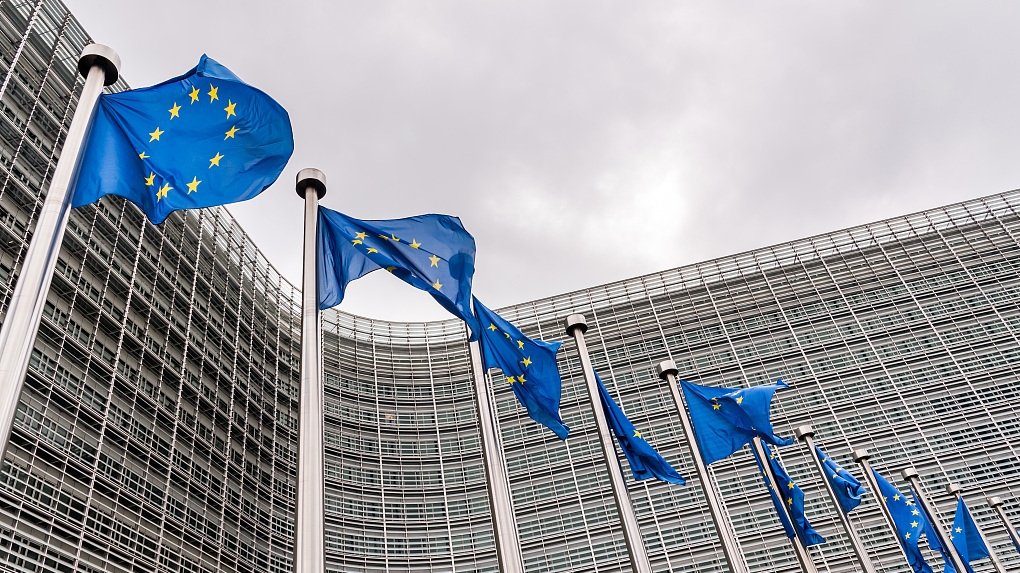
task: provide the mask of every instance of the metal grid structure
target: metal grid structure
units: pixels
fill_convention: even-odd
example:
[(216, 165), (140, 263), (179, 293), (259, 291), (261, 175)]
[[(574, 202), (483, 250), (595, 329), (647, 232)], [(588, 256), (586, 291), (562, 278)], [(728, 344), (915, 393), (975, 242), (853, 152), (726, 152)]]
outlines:
[[(300, 338), (299, 292), (278, 274), (224, 209), (175, 213), (159, 226), (150, 225), (136, 207), (116, 198), (72, 211), (0, 479), (0, 570), (49, 572), (162, 571), (212, 572), (221, 571), (290, 572), (293, 534), (296, 403)], [(0, 311), (5, 311), (49, 180), (83, 82), (77, 73), (77, 59), (89, 38), (63, 4), (56, 0), (1, 1), (0, 6), (0, 92)], [(122, 79), (111, 90), (127, 88)]]
[[(747, 386), (783, 379), (793, 387), (778, 394), (773, 417), (780, 434), (811, 422), (825, 451), (851, 469), (850, 446), (867, 446), (876, 467), (895, 483), (900, 468), (913, 464), (948, 523), (954, 504), (941, 485), (959, 481), (973, 512), (1010, 568), (1020, 564), (983, 497), (998, 494), (1013, 520), (1020, 518), (1016, 361), (1020, 354), (1020, 192), (1012, 192), (519, 305), (498, 311), (533, 338), (566, 341), (561, 319), (577, 311), (588, 318), (587, 340), (596, 370), (644, 436), (690, 480), (686, 487), (627, 480), (655, 571), (724, 571), (720, 553), (666, 385), (653, 372), (657, 361), (673, 357), (683, 379), (708, 385)], [(299, 291), (275, 271), (224, 208), (174, 213), (160, 226), (149, 225), (137, 209), (114, 196), (73, 211), (0, 481), (0, 570), (66, 572), (187, 571), (290, 571), (293, 533), (296, 404), (300, 339)], [(465, 336), (458, 321), (412, 324), (388, 323), (328, 310), (322, 314), (325, 381), (327, 560), (331, 571), (495, 571), (497, 567)], [(568, 340), (558, 356), (563, 379), (562, 417), (573, 430), (565, 445), (525, 415), (497, 370), (490, 377), (527, 571), (628, 572), (627, 553), (600, 458), (575, 347)], [(6, 308), (80, 85), (75, 60), (89, 37), (58, 0), (0, 1), (0, 317)], [(798, 571), (747, 450), (711, 467), (751, 571)], [(782, 461), (808, 494), (808, 515), (829, 543), (811, 549), (821, 572), (856, 571), (802, 444), (781, 449)], [(882, 572), (907, 571), (870, 496), (851, 519)]]

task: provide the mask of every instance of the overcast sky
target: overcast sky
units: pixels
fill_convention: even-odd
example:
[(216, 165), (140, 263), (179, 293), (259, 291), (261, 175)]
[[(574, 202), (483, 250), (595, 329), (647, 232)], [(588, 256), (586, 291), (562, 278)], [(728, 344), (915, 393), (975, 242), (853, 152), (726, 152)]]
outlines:
[[(475, 295), (494, 308), (1020, 187), (1020, 55), (1015, 34), (1020, 4), (1013, 2), (695, 2), (524, 0), (493, 2), (283, 0), (214, 1), (64, 0), (92, 37), (121, 54), (123, 75), (133, 87), (147, 86), (185, 72), (205, 53), (278, 100), (290, 112), (297, 146), (278, 183), (254, 200), (229, 207), (275, 267), (300, 285), (302, 204), (293, 192), (295, 174), (305, 166), (326, 172), (329, 190), (322, 204), (361, 219), (389, 219), (436, 211), (459, 216), (477, 241)], [(353, 282), (340, 309), (366, 316), (406, 322), (450, 317), (428, 297), (383, 272)]]

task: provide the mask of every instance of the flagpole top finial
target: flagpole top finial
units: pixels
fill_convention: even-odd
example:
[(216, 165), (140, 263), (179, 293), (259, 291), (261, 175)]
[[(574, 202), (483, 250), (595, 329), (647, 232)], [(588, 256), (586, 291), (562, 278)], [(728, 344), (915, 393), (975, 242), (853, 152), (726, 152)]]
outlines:
[(795, 429), (795, 434), (798, 439), (804, 440), (807, 438), (813, 437), (815, 433), (811, 425), (810, 424), (802, 425)]
[(1003, 505), (1003, 502), (1001, 498), (997, 496), (992, 496), (987, 498), (987, 502), (990, 507), (993, 508), (999, 507)]
[(296, 191), (299, 197), (305, 198), (306, 189), (313, 188), (316, 192), (319, 200), (326, 194), (326, 179), (324, 173), (318, 169), (310, 168), (305, 168), (298, 172), (296, 178)]
[(903, 478), (909, 481), (910, 480), (918, 478), (918, 473), (916, 469), (912, 467), (909, 467), (902, 470), (901, 474)]
[(665, 379), (670, 375), (677, 376), (678, 370), (673, 360), (671, 359), (665, 359), (656, 366), (656, 370), (659, 377)]
[(587, 326), (585, 318), (582, 314), (575, 314), (568, 315), (564, 321), (565, 330), (568, 335), (573, 335), (573, 331), (576, 329), (580, 329), (580, 331), (583, 335), (587, 330)]
[(119, 77), (119, 70), (121, 66), (121, 61), (119, 55), (112, 49), (105, 45), (93, 43), (85, 46), (79, 58), (78, 67), (78, 71), (83, 77), (87, 77), (89, 72), (93, 66), (100, 66), (103, 70), (105, 74), (104, 85), (109, 86), (116, 82)]
[(946, 491), (951, 495), (959, 497), (962, 491), (960, 484), (954, 483), (949, 483), (946, 487)]
[(870, 454), (866, 448), (860, 448), (853, 450), (852, 455), (855, 462), (859, 462), (862, 460), (867, 460), (870, 458)]

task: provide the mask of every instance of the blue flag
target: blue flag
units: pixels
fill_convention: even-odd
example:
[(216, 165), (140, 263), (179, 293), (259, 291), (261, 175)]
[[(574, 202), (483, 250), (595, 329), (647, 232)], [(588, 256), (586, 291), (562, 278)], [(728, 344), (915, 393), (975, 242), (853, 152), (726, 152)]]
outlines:
[(556, 354), (562, 343), (533, 340), (523, 335), (515, 326), (484, 306), (478, 299), (473, 298), (475, 314), (482, 328), (481, 343), (485, 368), (500, 368), (518, 400), (525, 408), (532, 419), (548, 427), (563, 441), (567, 438), (569, 430), (558, 414), (561, 395), (561, 379), (556, 363)]
[[(968, 569), (968, 573), (973, 573), (969, 563), (981, 558), (989, 557), (989, 551), (980, 534), (979, 530), (962, 498), (959, 498), (952, 528), (949, 534), (950, 539)], [(947, 560), (947, 572), (952, 569)]]
[(595, 372), (599, 389), (602, 406), (609, 425), (624, 453), (632, 470), (635, 480), (639, 481), (653, 477), (666, 482), (681, 485), (686, 484), (685, 479), (648, 444), (613, 399)]
[(859, 505), (862, 499), (862, 494), (866, 492), (860, 481), (830, 458), (816, 446), (816, 451), (826, 471), (826, 476), (838, 499), (843, 512), (848, 513)]
[[(915, 573), (933, 573), (932, 569), (924, 560), (918, 544), (920, 536), (927, 532), (929, 527), (928, 522), (918, 506), (907, 496), (903, 494), (886, 480), (877, 471), (872, 470), (880, 489), (879, 493), (887, 507), (895, 525), (895, 535), (906, 555), (909, 565)], [(933, 536), (928, 534), (930, 546)]]
[[(825, 543), (825, 539), (815, 531), (806, 517), (804, 507), (804, 493), (792, 479), (779, 462), (777, 455), (766, 446), (766, 450), (769, 455), (769, 463), (779, 483), (769, 487), (771, 498), (787, 536), (791, 538), (797, 535), (805, 546)], [(766, 485), (770, 486), (768, 477), (756, 450), (752, 448), (752, 451), (764, 478)], [(792, 526), (780, 504), (784, 504), (793, 520)]]
[(756, 436), (773, 445), (782, 446), (792, 444), (793, 440), (784, 439), (774, 434), (770, 418), (770, 407), (773, 395), (779, 388), (789, 388), (780, 379), (776, 384), (746, 389), (732, 389), (703, 386), (681, 381), (681, 385), (687, 404), (698, 445), (706, 465), (727, 457), (749, 442)]
[(318, 220), (317, 253), (317, 288), (320, 309), (332, 308), (341, 302), (348, 283), (378, 269), (384, 269), (405, 282), (428, 293), (446, 309), (466, 322), (471, 330), (470, 340), (477, 340), (479, 335), (478, 324), (470, 308), (472, 279), (474, 270), (475, 241), (456, 217), (433, 214), (390, 220), (362, 221), (320, 206)]
[(196, 67), (184, 75), (151, 87), (100, 96), (86, 141), (73, 191), (72, 208), (89, 204), (108, 194), (120, 195), (138, 206), (153, 224), (161, 223), (174, 210), (206, 207), (248, 200), (258, 195), (275, 181), (293, 153), (293, 136), (288, 113), (269, 96), (245, 83), (223, 66), (204, 55)]

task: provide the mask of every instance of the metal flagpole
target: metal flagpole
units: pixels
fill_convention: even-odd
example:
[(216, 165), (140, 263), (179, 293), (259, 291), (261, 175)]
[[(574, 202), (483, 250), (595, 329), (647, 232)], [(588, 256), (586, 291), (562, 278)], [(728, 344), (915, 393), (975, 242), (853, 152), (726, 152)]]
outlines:
[(988, 497), (987, 503), (998, 515), (1007, 531), (1015, 546), (1020, 552), (1020, 535), (1008, 519), (1003, 508), (1003, 502), (1001, 498), (996, 496)]
[[(752, 441), (752, 445), (761, 460), (764, 471), (779, 500), (779, 505), (794, 529), (794, 520), (783, 498), (782, 489), (770, 463), (769, 454), (760, 438), (756, 437)], [(795, 530), (795, 535), (789, 539), (804, 573), (818, 573), (808, 550)]]
[(929, 502), (926, 495), (921, 487), (918, 477), (918, 472), (913, 467), (909, 467), (901, 471), (901, 476), (909, 482), (915, 495), (915, 501), (921, 505), (931, 523), (931, 528), (938, 537), (941, 544), (944, 548), (954, 569), (959, 572), (967, 571), (967, 568), (955, 547), (945, 533), (941, 523), (937, 522), (938, 518), (933, 506)]
[(324, 522), (324, 425), (323, 418), (324, 404), (321, 365), (319, 311), (317, 292), (317, 235), (318, 201), (326, 194), (326, 177), (317, 169), (306, 168), (298, 172), (296, 179), (296, 192), (305, 201), (302, 292), (301, 380), (299, 394), (299, 413), (294, 564), (294, 573), (325, 573)]
[(69, 216), (71, 198), (70, 187), (80, 165), (80, 153), (99, 97), (104, 86), (109, 86), (117, 80), (121, 63), (117, 53), (105, 45), (91, 44), (84, 48), (78, 62), (78, 70), (86, 79), (35, 227), (0, 333), (0, 448), (0, 460), (6, 452), (20, 395)]
[(486, 377), (478, 342), (469, 342), (469, 351), (475, 389), (481, 431), (483, 456), (493, 525), (495, 532), (499, 570), (504, 573), (524, 573), (524, 568), (515, 516), (513, 510), (508, 479), (503, 462), (496, 422), (486, 383)]
[(878, 483), (868, 460), (870, 456), (866, 448), (859, 448), (852, 451), (852, 457), (861, 467), (867, 482), (872, 491), (878, 500), (878, 504), (889, 528), (893, 533), (894, 537), (897, 541), (897, 547), (901, 549), (901, 553), (908, 564), (910, 563), (909, 558), (899, 539), (895, 522), (886, 504), (882, 498), (881, 489)]
[[(997, 573), (1007, 573), (1006, 570), (996, 554), (989, 541), (983, 532), (981, 527), (975, 522), (978, 533), (982, 541), (985, 545), (988, 551), (990, 560), (994, 568)], [(958, 500), (962, 499), (962, 489), (960, 485), (955, 483), (951, 483), (946, 486), (947, 492)]]
[(825, 467), (819, 457), (813, 441), (814, 431), (810, 425), (803, 425), (795, 430), (796, 436), (804, 442), (822, 478), (822, 482), (836, 510), (837, 515), (858, 560), (861, 566), (861, 570), (866, 573), (876, 573), (875, 568), (854, 530), (847, 515), (844, 511), (828, 477)]
[(609, 475), (615, 501), (623, 528), (626, 542), (634, 573), (651, 573), (652, 569), (644, 546), (636, 516), (629, 496), (606, 417), (602, 407), (597, 383), (584, 338), (587, 327), (584, 316), (580, 314), (571, 314), (565, 320), (565, 329), (567, 334), (573, 336), (576, 343), (595, 419), (604, 460)]
[(729, 569), (733, 573), (747, 573), (747, 569), (738, 546), (735, 535), (731, 534), (721, 503), (712, 481), (696, 440), (683, 396), (678, 386), (677, 377), (678, 371), (673, 360), (666, 360), (657, 365), (657, 372), (659, 376), (667, 381), (680, 418), (699, 480), (702, 485), (708, 505)]

